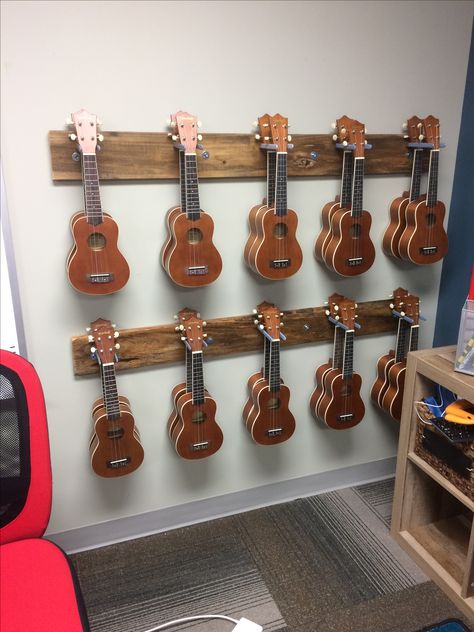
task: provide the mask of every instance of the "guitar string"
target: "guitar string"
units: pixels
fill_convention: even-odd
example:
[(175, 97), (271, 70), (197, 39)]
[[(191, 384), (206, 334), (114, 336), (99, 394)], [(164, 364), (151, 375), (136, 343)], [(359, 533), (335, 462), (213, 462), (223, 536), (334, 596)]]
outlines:
[(89, 258), (92, 274), (98, 273), (98, 265), (97, 254), (93, 247), (91, 249), (92, 235), (94, 231), (94, 225), (90, 214), (88, 196), (88, 176), (86, 168), (86, 158), (87, 154), (82, 153), (81, 154), (82, 180), (83, 182), (84, 210), (85, 218), (87, 225), (87, 230), (88, 236), (87, 243), (87, 247), (89, 251)]

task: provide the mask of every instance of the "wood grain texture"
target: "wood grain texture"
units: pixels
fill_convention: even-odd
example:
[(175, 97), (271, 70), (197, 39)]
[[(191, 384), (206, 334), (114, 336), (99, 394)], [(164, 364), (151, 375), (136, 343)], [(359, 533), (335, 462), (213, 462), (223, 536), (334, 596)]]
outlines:
[[(182, 362), (184, 358), (184, 346), (175, 330), (176, 323), (151, 327), (128, 329), (120, 329), (120, 361), (117, 365), (117, 370), (123, 370), (156, 365), (173, 362)], [(249, 314), (207, 320), (206, 332), (213, 341), (204, 352), (206, 358), (211, 357), (257, 351), (261, 353), (263, 348), (262, 337), (253, 323), (255, 315)], [(333, 340), (334, 328), (328, 321), (325, 315), (325, 306), (286, 310), (283, 317), (285, 335), (288, 340), (281, 345), (282, 350), (289, 346)], [(396, 332), (397, 320), (391, 316), (388, 300), (377, 300), (358, 304), (358, 321), (362, 328), (356, 332), (357, 336)], [(90, 358), (90, 346), (86, 335), (72, 337), (73, 373), (78, 376), (99, 373), (98, 364)]]
[[(98, 169), (101, 180), (160, 180), (179, 179), (177, 152), (166, 133), (124, 132), (104, 132), (102, 150), (97, 154)], [(208, 160), (201, 159), (198, 151), (199, 178), (239, 178), (266, 177), (266, 152), (260, 149), (252, 134), (204, 134), (203, 144), (210, 156)], [(288, 176), (314, 177), (341, 176), (342, 152), (336, 149), (330, 134), (296, 134), (291, 137), (295, 148), (288, 153)], [(373, 150), (367, 152), (364, 171), (366, 175), (411, 174), (411, 161), (407, 155), (406, 143), (401, 135), (389, 134), (370, 135), (369, 141), (373, 146)], [(52, 179), (56, 181), (81, 180), (81, 164), (72, 160), (75, 144), (69, 140), (66, 131), (49, 131), (49, 140), (51, 155)], [(313, 150), (319, 155), (315, 160), (310, 157)]]

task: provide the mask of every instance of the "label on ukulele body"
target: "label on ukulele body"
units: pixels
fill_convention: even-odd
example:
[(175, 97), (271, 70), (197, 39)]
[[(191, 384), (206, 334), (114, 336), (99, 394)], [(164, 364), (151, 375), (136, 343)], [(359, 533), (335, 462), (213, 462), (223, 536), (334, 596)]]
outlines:
[(277, 259), (275, 260), (271, 260), (270, 263), (270, 267), (276, 269), (280, 269), (287, 268), (291, 266), (291, 259)]
[(354, 257), (356, 258), (351, 258), (347, 259), (347, 263), (349, 267), (354, 267), (362, 265), (363, 259), (362, 257)]
[(283, 428), (277, 428), (273, 429), (267, 430), (265, 434), (270, 438), (276, 437), (277, 436), (281, 436), (283, 433)]

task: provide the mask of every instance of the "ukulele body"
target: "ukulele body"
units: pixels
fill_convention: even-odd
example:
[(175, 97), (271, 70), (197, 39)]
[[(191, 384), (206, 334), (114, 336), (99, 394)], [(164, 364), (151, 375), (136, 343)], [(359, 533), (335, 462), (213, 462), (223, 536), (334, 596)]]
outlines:
[(144, 451), (139, 439), (139, 434), (135, 427), (135, 422), (128, 405), (124, 402), (120, 402), (120, 417), (116, 420), (108, 420), (105, 407), (98, 405), (98, 400), (94, 405), (93, 421), (94, 425), (94, 434), (90, 446), (92, 468), (97, 475), (108, 478), (118, 477), (129, 474), (137, 469), (141, 464), (144, 457)]
[(360, 396), (361, 380), (360, 375), (353, 373), (351, 377), (344, 379), (340, 369), (334, 369), (327, 374), (325, 384), (325, 394), (322, 399), (320, 405), (320, 415), (328, 427), (338, 430), (351, 428), (358, 424), (363, 419), (365, 412), (365, 406)]
[(202, 210), (199, 219), (189, 219), (186, 214), (182, 212), (175, 216), (171, 226), (171, 243), (166, 263), (166, 270), (173, 281), (183, 287), (195, 287), (207, 285), (215, 281), (218, 277), (222, 269), (222, 260), (212, 240), (214, 225), (212, 218)]
[(315, 418), (319, 418), (319, 406), (324, 393), (324, 386), (326, 377), (329, 371), (333, 369), (331, 357), (326, 364), (320, 365), (316, 371), (315, 375), (316, 387), (313, 392), (310, 399), (310, 406), (312, 414)]
[(372, 221), (370, 215), (366, 210), (362, 211), (360, 216), (354, 218), (349, 210), (341, 209), (332, 214), (332, 237), (326, 249), (324, 259), (327, 266), (342, 276), (355, 276), (366, 272), (373, 264), (375, 257), (375, 249), (369, 234)]
[(263, 374), (263, 370), (254, 374), (249, 377), (247, 384), (249, 392), (249, 397), (244, 407), (242, 414), (243, 419), (246, 426), (248, 421), (249, 416), (255, 405), (254, 397), (253, 392), (254, 387), (261, 381), (264, 380)]
[(399, 242), (402, 234), (406, 226), (406, 210), (409, 203), (409, 192), (404, 192), (402, 196), (395, 198), (390, 205), (390, 222), (384, 234), (382, 244), (383, 250), (386, 255), (398, 258), (401, 258), (399, 250)]
[(285, 216), (277, 216), (273, 208), (267, 208), (259, 213), (256, 219), (257, 227), (257, 238), (250, 251), (250, 264), (253, 270), (261, 276), (271, 280), (278, 280), (288, 278), (297, 272), (301, 266), (303, 257), (301, 249), (296, 239), (296, 232), (298, 219), (294, 210), (288, 208)]
[[(173, 433), (177, 425), (180, 420), (179, 415), (177, 409), (177, 403), (180, 397), (187, 392), (186, 387), (186, 383), (182, 383), (177, 385), (173, 388), (171, 397), (173, 402), (173, 408), (167, 422), (167, 427), (168, 435), (172, 438)], [(207, 390), (205, 390), (205, 394), (209, 394)]]
[(337, 210), (341, 209), (339, 194), (334, 201), (325, 204), (321, 212), (322, 227), (315, 243), (314, 252), (316, 259), (321, 262), (324, 262), (324, 254), (331, 238), (331, 221), (334, 214)]
[(185, 393), (177, 400), (177, 406), (179, 421), (174, 430), (172, 437), (177, 455), (187, 459), (198, 459), (210, 456), (219, 450), (223, 442), (223, 433), (215, 419), (216, 402), (206, 393), (203, 404), (195, 405), (192, 401), (192, 393)]
[[(104, 213), (102, 222), (96, 225), (91, 224), (87, 221), (87, 217), (83, 212), (74, 214), (71, 220), (71, 230), (73, 238), (73, 245), (67, 260), (67, 272), (70, 283), (77, 290), (86, 294), (105, 295), (113, 293), (119, 290), (127, 283), (130, 273), (128, 263), (118, 249), (118, 226), (109, 214)], [(101, 275), (110, 275), (107, 282), (100, 282)], [(90, 281), (97, 278), (97, 282)]]
[(443, 225), (445, 214), (445, 206), (443, 202), (439, 201), (431, 208), (427, 206), (425, 198), (410, 203), (406, 210), (406, 226), (400, 239), (399, 248), (401, 257), (419, 265), (435, 263), (444, 257), (448, 249), (448, 238)]
[(377, 377), (371, 389), (370, 396), (374, 403), (382, 407), (382, 399), (389, 385), (388, 382), (388, 371), (395, 361), (395, 352), (391, 349), (389, 353), (380, 357), (377, 362)]
[(166, 264), (167, 260), (173, 241), (172, 229), (171, 227), (176, 217), (181, 211), (181, 207), (179, 206), (177, 207), (173, 207), (168, 210), (165, 220), (166, 225), (168, 229), (168, 234), (166, 242), (163, 244), (160, 255), (161, 263), (166, 271)]
[(245, 246), (244, 251), (244, 258), (247, 264), (250, 266), (250, 255), (251, 249), (254, 243), (257, 238), (257, 220), (259, 213), (263, 210), (267, 208), (267, 205), (263, 203), (253, 206), (249, 212), (248, 220), (250, 233)]
[(249, 418), (248, 429), (255, 442), (262, 445), (272, 445), (285, 441), (291, 437), (295, 429), (295, 420), (289, 409), (289, 402), (290, 392), (287, 386), (281, 383), (279, 391), (271, 391), (266, 380), (264, 382), (257, 385), (254, 390), (255, 394), (255, 407)]
[(387, 412), (395, 419), (400, 421), (401, 417), (405, 377), (406, 373), (406, 359), (391, 366), (388, 372), (388, 387), (382, 399), (382, 408)]

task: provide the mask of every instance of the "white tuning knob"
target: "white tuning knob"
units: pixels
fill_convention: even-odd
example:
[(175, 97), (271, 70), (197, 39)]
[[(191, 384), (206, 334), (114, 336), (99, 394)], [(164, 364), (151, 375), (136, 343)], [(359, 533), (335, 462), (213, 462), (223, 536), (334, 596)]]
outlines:
[(97, 139), (101, 142), (103, 142), (104, 138), (105, 137), (101, 134), (98, 134)]
[(337, 141), (338, 139), (338, 135), (336, 134), (335, 133), (332, 137), (333, 141)]
[(421, 129), (423, 125), (422, 124), (420, 121), (417, 125), (417, 127)]
[(115, 344), (115, 348), (116, 350), (120, 349), (121, 345), (118, 343)]
[(73, 124), (73, 120), (72, 120), (71, 116), (67, 116), (69, 117), (66, 117), (66, 125), (71, 125)]
[(337, 314), (335, 317), (336, 320), (339, 320), (340, 318), (339, 314), (338, 316)]
[(390, 309), (391, 309), (393, 310), (395, 306), (394, 303), (390, 303), (389, 305)]
[(175, 329), (176, 332), (179, 332), (180, 331), (180, 327), (178, 326), (176, 326)]
[(90, 343), (94, 341), (94, 337), (91, 335), (89, 335), (88, 338), (88, 342)]
[(270, 137), (269, 136), (265, 136), (263, 140), (268, 141), (270, 140)]
[(335, 311), (339, 311), (339, 306), (337, 305), (335, 305), (334, 308)]
[(75, 141), (77, 138), (76, 134), (72, 133), (68, 134), (68, 136), (71, 141)]
[(366, 140), (364, 140), (364, 144), (367, 145), (368, 145), (368, 141)]
[(364, 133), (367, 134), (368, 132), (367, 127), (364, 127)]
[(112, 328), (115, 329), (116, 329), (116, 323), (112, 323)]
[(90, 349), (91, 353), (94, 354), (97, 350), (96, 348), (92, 346)]
[(421, 141), (424, 139), (424, 135), (422, 134), (421, 133), (418, 137), (418, 140)]
[(114, 332), (114, 337), (115, 339), (119, 337), (120, 335), (121, 334), (117, 331)]
[(359, 307), (358, 306), (358, 304), (356, 303), (354, 303), (355, 308)]
[(178, 315), (176, 314), (174, 314), (173, 317), (174, 320), (178, 320)]
[(179, 325), (179, 330), (182, 331), (185, 329), (184, 325), (182, 324)]
[(207, 322), (205, 321), (204, 320), (202, 324), (204, 328), (205, 327), (207, 326)]
[(287, 138), (288, 142), (291, 142), (292, 138), (291, 134), (290, 136), (289, 134)]
[(348, 143), (345, 139), (342, 144), (344, 145), (342, 146), (347, 146), (348, 144)]
[(403, 123), (401, 127), (402, 131), (407, 131), (408, 127), (407, 123), (405, 123), (407, 122)]
[(202, 137), (203, 138), (201, 134), (198, 134), (197, 137), (198, 140), (201, 141), (202, 141)]
[(331, 127), (334, 131), (337, 127), (337, 126), (336, 122), (332, 122), (331, 125)]
[(197, 318), (200, 318), (201, 316), (200, 312), (197, 312), (196, 314)]
[(347, 129), (343, 127), (342, 129), (341, 127), (341, 134), (345, 134), (347, 130), (345, 130)]
[(178, 138), (178, 136), (173, 134), (171, 137), (173, 141), (176, 141)]
[(409, 135), (408, 134), (404, 134), (403, 137), (405, 139), (409, 139)]
[(91, 331), (91, 327), (87, 327), (85, 330), (86, 332), (90, 332)]
[(255, 307), (252, 311), (253, 314), (257, 314), (257, 310)]
[(280, 312), (279, 316), (280, 315), (281, 318), (284, 314), (283, 312)]
[(202, 123), (199, 119), (197, 122), (197, 127), (200, 128), (202, 127)]
[(255, 134), (255, 138), (256, 140), (260, 140), (261, 138), (260, 134)]
[(254, 319), (254, 323), (255, 325), (259, 325), (259, 323), (258, 319)]
[(261, 330), (265, 329), (264, 328), (264, 325), (263, 324), (259, 324), (258, 328)]
[(327, 309), (325, 311), (326, 316), (329, 316), (330, 315), (330, 311), (331, 310)]

